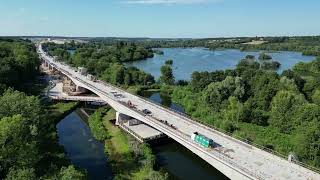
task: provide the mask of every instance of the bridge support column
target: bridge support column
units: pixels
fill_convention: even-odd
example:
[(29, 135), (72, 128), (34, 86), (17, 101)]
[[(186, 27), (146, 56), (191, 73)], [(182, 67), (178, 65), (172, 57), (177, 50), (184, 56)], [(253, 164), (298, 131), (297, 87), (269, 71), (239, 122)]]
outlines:
[(76, 86), (76, 92), (83, 93), (87, 92), (87, 89), (84, 88), (80, 86)]
[(115, 124), (118, 125), (123, 122), (129, 120), (133, 118), (131, 117), (126, 115), (119, 112), (116, 112), (116, 120)]

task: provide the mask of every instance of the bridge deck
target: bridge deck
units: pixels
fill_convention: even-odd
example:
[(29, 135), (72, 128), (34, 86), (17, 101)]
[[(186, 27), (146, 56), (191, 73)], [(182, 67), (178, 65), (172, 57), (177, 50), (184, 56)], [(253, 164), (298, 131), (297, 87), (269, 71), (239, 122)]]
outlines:
[[(78, 80), (85, 83), (88, 87), (95, 88), (97, 91), (106, 93), (110, 99), (116, 102), (126, 102), (130, 100), (136, 107), (139, 110), (147, 109), (151, 111), (150, 120), (156, 119), (168, 121), (168, 124), (173, 124), (178, 130), (172, 129), (169, 131), (173, 131), (182, 138), (193, 143), (190, 138), (191, 133), (198, 132), (214, 140), (214, 142), (220, 145), (221, 147), (213, 149), (206, 149), (205, 152), (210, 153), (212, 157), (217, 158), (235, 168), (250, 175), (256, 179), (309, 179), (318, 180), (320, 179), (320, 175), (312, 171), (274, 155), (240, 141), (194, 121), (179, 114), (171, 111), (153, 103), (147, 101), (140, 97), (133, 95), (122, 90), (100, 81), (96, 82), (90, 81), (84, 76), (77, 73), (74, 68), (68, 66), (55, 61), (50, 57), (44, 55), (41, 48), (40, 49), (43, 57), (57, 68)], [(116, 92), (124, 97), (114, 96), (112, 92)], [(161, 120), (157, 122), (161, 124)], [(171, 129), (168, 125), (167, 129)], [(161, 125), (166, 126), (166, 124)]]
[(129, 125), (129, 121), (125, 122), (126, 123), (121, 124), (125, 129), (126, 130), (133, 133), (137, 135), (140, 141), (147, 141), (158, 138), (163, 137), (164, 134), (161, 132), (143, 123), (141, 124), (131, 126)]

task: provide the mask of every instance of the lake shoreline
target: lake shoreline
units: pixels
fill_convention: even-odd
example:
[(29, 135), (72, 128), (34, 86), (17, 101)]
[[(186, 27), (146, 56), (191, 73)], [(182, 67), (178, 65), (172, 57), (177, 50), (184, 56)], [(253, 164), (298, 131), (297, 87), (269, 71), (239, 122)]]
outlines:
[[(176, 80), (190, 80), (192, 73), (196, 71), (201, 72), (206, 71), (210, 72), (218, 70), (234, 69), (241, 59), (244, 59), (246, 55), (254, 55), (257, 60), (260, 53), (266, 51), (241, 51), (238, 49), (231, 49), (215, 50), (213, 51), (203, 47), (198, 47), (194, 48), (156, 48), (165, 52), (163, 55), (159, 55), (155, 54), (154, 58), (149, 58), (142, 60), (124, 63), (128, 67), (133, 66), (153, 75), (156, 79), (160, 77), (160, 67), (165, 64), (165, 60), (172, 59), (173, 63), (172, 67), (174, 76)], [(280, 75), (284, 70), (292, 68), (293, 65), (301, 61), (304, 62), (309, 62), (315, 59), (315, 56), (305, 56), (300, 52), (284, 51), (280, 51), (274, 52), (275, 51), (267, 53), (272, 56), (274, 60), (280, 62), (281, 64), (280, 68), (277, 71)]]

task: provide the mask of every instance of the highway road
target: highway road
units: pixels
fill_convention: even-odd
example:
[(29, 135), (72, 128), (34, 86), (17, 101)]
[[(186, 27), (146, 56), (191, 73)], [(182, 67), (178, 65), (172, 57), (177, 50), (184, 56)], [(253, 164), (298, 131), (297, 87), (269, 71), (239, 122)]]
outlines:
[[(123, 90), (101, 81), (92, 81), (77, 72), (75, 68), (69, 66), (63, 63), (55, 61), (52, 57), (47, 56), (43, 51), (40, 43), (38, 50), (41, 58), (48, 62), (64, 74), (75, 81), (81, 84), (86, 88), (96, 93), (103, 99), (107, 101), (111, 106), (116, 105), (115, 109), (125, 114), (129, 115), (146, 123), (161, 131), (174, 139), (198, 155), (230, 178), (241, 177), (231, 173), (243, 174), (242, 179), (292, 179), (296, 180), (301, 179), (320, 180), (320, 175), (310, 170), (248, 144), (201, 124), (176, 112), (172, 111), (152, 102), (148, 101), (141, 97), (129, 93)], [(213, 140), (213, 141), (221, 146), (213, 149), (203, 148), (191, 140), (190, 135), (195, 132), (198, 132)], [(136, 109), (132, 109), (124, 104), (130, 100), (136, 107)], [(145, 109), (151, 110), (151, 114), (143, 117), (141, 111)], [(159, 120), (166, 121), (176, 127), (176, 129), (164, 124)], [(121, 94), (121, 96), (116, 96), (113, 94)], [(223, 165), (224, 167), (218, 167)]]

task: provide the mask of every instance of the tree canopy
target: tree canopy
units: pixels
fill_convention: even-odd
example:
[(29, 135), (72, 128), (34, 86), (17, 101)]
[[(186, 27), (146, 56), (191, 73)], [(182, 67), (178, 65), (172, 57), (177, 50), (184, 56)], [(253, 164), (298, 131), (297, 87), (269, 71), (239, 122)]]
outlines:
[[(135, 43), (119, 42), (112, 44), (108, 44), (100, 42), (101, 43), (76, 44), (71, 47), (70, 43), (66, 43), (62, 45), (51, 43), (47, 43), (43, 46), (46, 51), (52, 56), (56, 56), (58, 60), (66, 62), (74, 66), (79, 67), (86, 67), (91, 74), (95, 75), (108, 82), (113, 84), (122, 85), (147, 85), (155, 83), (154, 77), (150, 74), (142, 71), (134, 67), (127, 67), (122, 63), (126, 62), (140, 60), (148, 58), (153, 57), (153, 53), (152, 49), (137, 45)], [(69, 52), (68, 52), (71, 48), (76, 52), (71, 56)]]
[(172, 95), (173, 101), (182, 104), (186, 112), (192, 116), (204, 122), (214, 126), (222, 131), (226, 131), (242, 138), (248, 142), (252, 141), (266, 147), (287, 155), (291, 152), (295, 153), (300, 161), (307, 163), (314, 166), (320, 167), (319, 129), (320, 119), (320, 108), (319, 104), (320, 100), (320, 87), (319, 74), (320, 70), (318, 64), (319, 60), (315, 60), (309, 63), (299, 63), (291, 70), (284, 71), (280, 76), (274, 71), (265, 68), (251, 56), (246, 56), (246, 58), (240, 61), (235, 70), (231, 70), (208, 72), (194, 72), (191, 78), (191, 82), (185, 86), (175, 86)]
[(161, 70), (160, 82), (164, 84), (171, 85), (173, 85), (175, 81), (172, 70), (171, 66), (167, 65), (163, 65), (165, 66), (162, 66), (160, 70)]
[(57, 138), (55, 134), (56, 130), (55, 128), (56, 120), (53, 115), (48, 114), (47, 105), (41, 102), (37, 96), (28, 96), (26, 93), (17, 91), (23, 89), (25, 82), (36, 78), (39, 74), (38, 66), (40, 61), (36, 52), (35, 46), (28, 41), (16, 39), (0, 39), (0, 131), (0, 179), (4, 179), (8, 180), (15, 179), (47, 179), (54, 178), (61, 168), (68, 165), (67, 161), (63, 155), (63, 152), (57, 143)]

